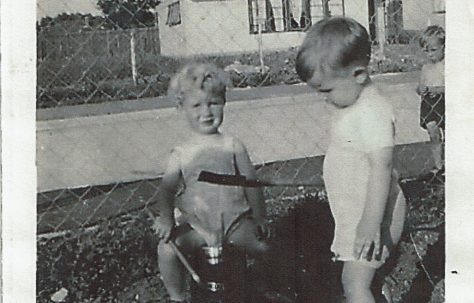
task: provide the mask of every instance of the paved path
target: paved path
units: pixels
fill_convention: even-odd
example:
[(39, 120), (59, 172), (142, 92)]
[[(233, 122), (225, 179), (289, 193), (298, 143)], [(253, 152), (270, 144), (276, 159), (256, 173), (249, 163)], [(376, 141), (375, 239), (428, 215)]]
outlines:
[[(154, 179), (145, 181), (139, 181), (126, 184), (102, 186), (91, 188), (50, 192), (46, 194), (40, 194), (38, 201), (38, 234), (76, 229), (80, 227), (94, 225), (100, 220), (142, 209), (147, 203), (154, 202), (159, 187), (160, 179)], [(258, 167), (258, 177), (264, 180), (272, 180), (276, 182), (292, 183), (311, 183), (323, 185), (322, 174), (323, 155), (315, 157), (296, 159), (270, 163), (264, 166)], [(407, 145), (398, 145), (395, 150), (395, 158), (394, 165), (402, 178), (417, 176), (429, 170), (433, 164), (430, 160), (430, 152), (427, 143), (416, 143)], [(289, 197), (301, 194), (301, 190), (293, 187), (266, 187), (265, 196), (268, 200), (284, 197)], [(270, 215), (281, 210), (269, 207), (268, 211)], [(309, 192), (317, 190), (314, 188), (306, 188)]]
[[(41, 121), (80, 117), (114, 114), (138, 111), (143, 111), (164, 108), (171, 108), (176, 106), (170, 99), (165, 96), (159, 96), (161, 97), (143, 98), (132, 100), (124, 100), (94, 104), (89, 104), (73, 106), (66, 106), (48, 109), (41, 109), (37, 111), (37, 120)], [(229, 91), (227, 95), (227, 102), (245, 101), (250, 99), (254, 100), (267, 98), (278, 97), (289, 94), (294, 95), (305, 93), (310, 93), (313, 91), (305, 84), (298, 84), (294, 85), (280, 85), (250, 88), (238, 88)], [(408, 73), (386, 74), (376, 75), (372, 78), (378, 83), (386, 83), (392, 85), (406, 83), (415, 83), (419, 76), (419, 72), (406, 72)]]
[[(37, 123), (37, 143), (38, 188), (40, 192), (64, 188), (72, 188), (159, 177), (166, 165), (166, 156), (172, 147), (187, 136), (184, 126), (186, 122), (180, 117), (175, 109), (164, 104), (158, 105), (151, 100), (145, 100), (143, 104), (130, 111), (125, 111), (133, 102), (123, 102), (114, 107), (110, 104), (78, 107), (71, 110), (58, 109), (53, 120), (39, 119)], [(230, 93), (225, 119), (222, 130), (240, 138), (247, 146), (253, 161), (258, 164), (323, 155), (326, 147), (330, 112), (321, 98), (305, 85), (264, 87), (258, 89), (240, 90)], [(406, 144), (428, 140), (427, 136), (418, 125), (418, 99), (414, 92), (416, 75), (408, 74), (402, 76), (385, 76), (374, 81), (383, 84), (382, 91), (392, 99), (397, 117), (397, 144)], [(39, 111), (40, 118), (46, 118), (47, 114), (43, 111)], [(91, 106), (102, 111), (91, 114)], [(48, 111), (51, 119), (52, 112)]]

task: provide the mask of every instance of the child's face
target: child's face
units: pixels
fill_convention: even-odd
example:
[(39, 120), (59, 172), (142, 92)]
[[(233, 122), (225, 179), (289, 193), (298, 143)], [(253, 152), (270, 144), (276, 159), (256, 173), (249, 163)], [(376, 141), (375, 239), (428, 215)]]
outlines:
[(436, 63), (442, 61), (444, 58), (444, 54), (445, 46), (435, 37), (428, 39), (426, 44), (423, 50), (427, 57), (432, 63)]
[(180, 107), (183, 111), (191, 129), (195, 132), (201, 134), (212, 134), (217, 133), (219, 127), (222, 123), (223, 119), (223, 110), (225, 103), (224, 97), (209, 94), (201, 90), (196, 90), (186, 95)]
[(353, 70), (338, 73), (324, 72), (325, 73), (315, 72), (312, 77), (307, 83), (325, 96), (325, 100), (338, 108), (344, 108), (355, 104), (363, 88), (366, 77), (365, 73), (356, 75)]

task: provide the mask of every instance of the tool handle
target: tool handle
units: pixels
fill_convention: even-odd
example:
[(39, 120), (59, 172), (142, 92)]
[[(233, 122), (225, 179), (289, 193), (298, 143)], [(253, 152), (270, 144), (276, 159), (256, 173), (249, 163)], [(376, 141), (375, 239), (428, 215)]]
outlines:
[[(175, 253), (183, 265), (188, 271), (191, 275), (194, 281), (199, 284), (201, 283), (201, 280), (199, 276), (189, 263), (178, 247), (176, 245), (172, 239), (168, 243)], [(152, 212), (146, 207), (145, 208), (145, 209), (150, 217), (154, 220), (156, 219), (156, 218)]]
[(181, 252), (178, 247), (177, 247), (173, 241), (169, 241), (168, 243), (173, 250), (176, 254), (178, 258), (191, 275), (194, 281), (199, 284), (201, 283), (200, 277), (199, 276), (192, 267), (189, 263), (186, 258)]

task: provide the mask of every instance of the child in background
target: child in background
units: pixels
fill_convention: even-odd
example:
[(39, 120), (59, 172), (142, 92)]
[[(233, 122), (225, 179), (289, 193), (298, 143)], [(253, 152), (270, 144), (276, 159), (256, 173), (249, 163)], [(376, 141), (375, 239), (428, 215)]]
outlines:
[(433, 146), (432, 152), (435, 165), (435, 171), (443, 172), (443, 147), (444, 139), (445, 117), (444, 61), (445, 43), (445, 33), (444, 29), (438, 26), (429, 26), (423, 33), (420, 41), (420, 45), (426, 55), (429, 62), (423, 66), (421, 73), (420, 82), (416, 89), (417, 94), (421, 96), (420, 115), (420, 126), (428, 131)]
[[(189, 132), (189, 139), (173, 149), (170, 154), (168, 166), (162, 180), (158, 199), (159, 217), (153, 226), (161, 240), (158, 247), (158, 263), (163, 282), (172, 302), (185, 302), (185, 270), (168, 242), (172, 240), (186, 253), (192, 253), (203, 246), (210, 246), (222, 243), (222, 228), (228, 243), (252, 255), (257, 255), (267, 251), (267, 244), (261, 240), (267, 235), (266, 214), (262, 188), (245, 188), (237, 186), (224, 186), (197, 181), (199, 173), (204, 170), (221, 174), (242, 175), (250, 179), (256, 179), (256, 173), (245, 147), (238, 139), (221, 133), (219, 128), (223, 120), (224, 112), (226, 86), (229, 82), (225, 73), (213, 65), (196, 63), (185, 66), (172, 80), (168, 92), (177, 102), (178, 109), (187, 121)], [(182, 214), (175, 220), (175, 207)]]
[(372, 293), (371, 289), (376, 270), (382, 266), (388, 257), (390, 251), (400, 239), (404, 222), (406, 205), (404, 197), (398, 184), (398, 179), (392, 167), (392, 163), (395, 131), (394, 124), (394, 112), (390, 102), (378, 89), (369, 77), (367, 66), (370, 59), (371, 47), (367, 31), (362, 25), (349, 18), (331, 18), (319, 22), (310, 28), (298, 53), (296, 64), (296, 69), (300, 78), (323, 95), (328, 103), (336, 108), (332, 121), (329, 144), (324, 161), (323, 174), (330, 206), (335, 222), (335, 232), (331, 248), (335, 261), (343, 261), (342, 283), (347, 303), (368, 303), (375, 302), (374, 295), (379, 296), (382, 292)]

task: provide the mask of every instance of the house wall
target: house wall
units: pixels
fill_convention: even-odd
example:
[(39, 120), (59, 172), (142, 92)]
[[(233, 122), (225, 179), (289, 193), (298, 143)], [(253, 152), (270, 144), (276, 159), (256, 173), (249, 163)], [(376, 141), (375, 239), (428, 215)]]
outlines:
[(369, 13), (368, 4), (368, 0), (351, 0), (349, 1), (345, 1), (345, 16), (348, 17), (355, 19), (356, 21), (360, 23), (368, 30), (369, 26), (369, 20), (368, 11)]
[[(167, 56), (189, 56), (194, 55), (251, 52), (259, 51), (259, 35), (249, 33), (249, 14), (247, 0), (206, 1), (196, 2), (188, 0), (181, 0), (181, 10), (182, 24), (172, 27), (165, 24), (167, 16), (168, 4), (177, 0), (167, 0), (158, 7), (160, 23), (161, 54)], [(279, 32), (275, 33), (263, 33), (262, 38), (263, 50), (270, 50), (285, 49), (298, 46), (302, 43), (305, 34), (301, 32)], [(346, 16), (352, 17), (363, 25), (368, 27), (368, 7), (367, 0), (346, 1)]]
[(434, 13), (434, 9), (433, 0), (403, 0), (403, 21), (405, 30), (423, 30), (429, 25), (439, 25), (444, 26), (444, 14)]
[[(182, 24), (171, 27), (165, 24), (168, 10), (168, 4), (174, 2), (170, 0), (160, 4), (159, 10), (160, 24), (160, 38), (162, 42), (161, 54), (167, 56), (189, 56), (194, 55), (251, 52), (259, 50), (258, 40), (260, 36), (249, 33), (249, 19), (247, 2), (242, 0), (196, 2), (185, 0), (181, 0), (181, 10)], [(276, 49), (285, 49), (292, 46), (300, 45), (305, 35), (301, 32), (286, 32), (284, 33), (270, 33), (262, 35), (262, 42), (265, 50)]]
[(249, 22), (247, 1), (242, 0), (195, 2), (186, 0), (185, 22), (194, 26), (187, 27), (187, 45), (189, 54), (217, 54), (225, 52), (243, 52), (258, 50), (257, 35), (250, 35), (249, 30)]
[[(165, 0), (158, 7), (160, 27), (161, 54), (167, 56), (181, 56), (204, 55), (228, 53), (255, 52), (259, 50), (259, 35), (249, 34), (249, 16), (247, 1), (241, 0), (211, 1), (203, 1), (197, 2), (189, 0)], [(436, 24), (444, 26), (444, 13), (434, 13), (434, 0), (403, 0), (403, 29), (408, 30), (424, 30), (426, 26)], [(279, 32), (275, 33), (263, 33), (262, 38), (263, 50), (274, 50), (300, 46), (304, 38), (304, 32)], [(368, 8), (368, 0), (345, 1), (345, 10), (346, 16), (355, 19), (367, 28), (369, 27)], [(182, 24), (171, 27), (165, 24), (167, 19), (168, 5), (176, 1), (180, 1)]]
[[(127, 111), (110, 114), (106, 112), (97, 115), (75, 116), (51, 120), (37, 120), (37, 152), (38, 192), (56, 189), (80, 187), (89, 185), (110, 184), (115, 182), (141, 180), (161, 176), (166, 166), (166, 158), (170, 150), (189, 135), (185, 122), (174, 107), (132, 111)], [(295, 85), (270, 88), (272, 89), (256, 88), (242, 90), (231, 90), (228, 95), (230, 100), (225, 109), (225, 120), (222, 130), (240, 138), (248, 148), (252, 161), (256, 164), (323, 155), (326, 151), (331, 112), (325, 102), (309, 88)], [(376, 76), (373, 81), (379, 84), (384, 94), (391, 99), (396, 112), (396, 144), (406, 144), (430, 140), (426, 132), (419, 125), (419, 103), (415, 88), (419, 74), (402, 73), (398, 75)], [(67, 112), (72, 113), (78, 107), (74, 106)], [(159, 97), (155, 104), (163, 104)], [(137, 104), (136, 100), (127, 107)], [(51, 109), (58, 112), (62, 108)]]

